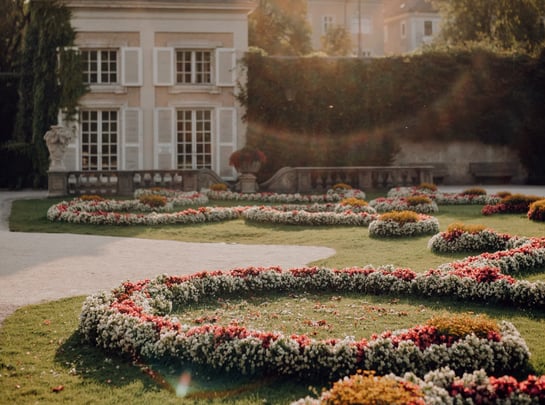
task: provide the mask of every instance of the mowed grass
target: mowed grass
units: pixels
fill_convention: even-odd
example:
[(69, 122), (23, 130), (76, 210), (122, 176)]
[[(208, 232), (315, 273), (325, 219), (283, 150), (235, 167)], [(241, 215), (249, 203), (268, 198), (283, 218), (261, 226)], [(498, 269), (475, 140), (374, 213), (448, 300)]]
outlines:
[[(274, 378), (251, 380), (210, 370), (192, 369), (193, 381), (189, 396), (183, 399), (177, 397), (174, 391), (181, 366), (153, 365), (151, 373), (148, 366), (82, 344), (76, 330), (83, 296), (49, 303), (22, 308), (6, 320), (0, 330), (0, 403), (105, 403), (176, 403), (285, 404), (309, 394), (308, 383)], [(498, 320), (504, 319), (514, 323), (525, 339), (532, 353), (531, 365), (536, 373), (545, 375), (545, 347), (542, 343), (542, 332), (545, 328), (545, 313), (473, 304), (446, 299), (417, 299), (410, 297), (386, 297), (328, 294), (301, 294), (294, 295), (275, 295), (214, 298), (207, 302), (179, 311), (185, 322), (197, 323), (207, 319), (224, 324), (236, 321), (248, 327), (292, 333), (305, 333), (318, 339), (349, 336), (364, 337), (390, 329), (408, 328), (444, 312), (464, 312), (485, 313)], [(51, 223), (44, 217), (48, 207), (58, 199), (17, 201), (13, 205), (10, 228), (17, 231), (78, 233), (187, 241), (327, 246), (336, 249), (336, 255), (313, 264), (339, 268), (350, 266), (393, 264), (422, 271), (468, 255), (433, 255), (426, 247), (429, 237), (390, 239), (369, 239), (367, 228), (343, 227), (301, 227), (246, 224), (243, 220), (188, 226), (146, 227), (142, 226), (126, 227), (78, 225)], [(452, 222), (483, 224), (499, 232), (529, 236), (545, 236), (545, 224), (531, 222), (523, 215), (500, 215), (485, 217), (480, 214), (481, 206), (441, 206), (438, 217), (442, 231)], [(545, 280), (543, 270), (522, 276), (531, 280)]]

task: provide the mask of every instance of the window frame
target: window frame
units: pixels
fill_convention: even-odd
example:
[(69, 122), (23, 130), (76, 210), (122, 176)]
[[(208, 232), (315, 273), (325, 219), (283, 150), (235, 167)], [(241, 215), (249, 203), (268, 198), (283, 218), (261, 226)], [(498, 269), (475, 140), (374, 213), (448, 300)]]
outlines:
[[(206, 107), (177, 107), (175, 110), (175, 137), (174, 141), (175, 145), (174, 152), (175, 167), (180, 170), (186, 169), (193, 170), (205, 168), (214, 170), (215, 149), (215, 119), (214, 108)], [(206, 120), (199, 120), (199, 113), (207, 113)], [(190, 120), (185, 120), (181, 115), (185, 113), (190, 115)], [(179, 127), (189, 124), (188, 128), (184, 133), (184, 129)], [(181, 140), (184, 136), (189, 134), (189, 140)], [(199, 123), (204, 123), (205, 128), (199, 129)], [(207, 139), (202, 140), (198, 139), (201, 134)], [(182, 150), (186, 147), (189, 147), (190, 151)], [(199, 157), (203, 158), (203, 162), (199, 162)], [(200, 151), (198, 148), (204, 145)]]
[[(82, 171), (115, 171), (120, 170), (121, 154), (121, 132), (120, 128), (121, 120), (121, 111), (116, 108), (85, 108), (80, 110), (79, 127), (80, 144), (79, 147), (80, 156), (79, 163)], [(116, 114), (115, 120), (108, 120), (108, 128), (104, 131), (105, 118), (103, 113)], [(83, 119), (86, 113), (91, 114), (96, 112), (96, 121), (92, 121), (92, 119)], [(85, 128), (86, 124), (91, 124), (95, 122), (96, 130), (90, 130), (85, 133)], [(94, 155), (96, 158), (96, 165), (94, 168), (91, 160)], [(111, 126), (115, 121), (115, 131), (111, 130)], [(110, 141), (113, 133), (115, 136), (115, 142)], [(94, 145), (96, 152), (93, 154), (91, 149)], [(108, 159), (108, 164), (104, 165), (104, 158)], [(97, 139), (92, 140), (93, 131)], [(112, 154), (111, 150), (112, 146), (116, 149)], [(86, 156), (89, 160), (86, 164), (84, 160)], [(105, 147), (111, 149), (105, 153)], [(86, 137), (92, 138), (86, 141)], [(109, 136), (110, 138), (105, 140)]]
[[(92, 87), (97, 86), (118, 86), (121, 82), (121, 71), (120, 48), (110, 47), (87, 47), (79, 49), (82, 61), (82, 72), (84, 83)], [(115, 73), (110, 68), (107, 72), (103, 72), (102, 66), (104, 62), (102, 60), (102, 52), (115, 52), (115, 60), (110, 59), (107, 63), (115, 63)], [(96, 71), (92, 72), (89, 68), (89, 64), (92, 63), (89, 59), (85, 60), (84, 54), (96, 52), (96, 65), (97, 63)], [(103, 82), (102, 77), (105, 73), (109, 77), (113, 74), (115, 74), (115, 81), (108, 80)], [(97, 81), (91, 81), (91, 74), (95, 73), (97, 77)]]
[[(215, 86), (215, 50), (212, 48), (187, 48), (179, 47), (174, 49), (174, 86)], [(190, 68), (188, 72), (179, 70), (179, 65), (185, 63), (190, 63)], [(197, 56), (200, 53), (209, 55), (209, 60), (203, 62), (198, 60)], [(179, 61), (179, 54), (189, 54), (191, 60), (187, 61)], [(208, 71), (200, 71), (196, 68), (200, 65), (208, 65)], [(180, 81), (179, 79), (180, 75), (190, 75), (189, 81)], [(198, 75), (205, 75), (208, 77), (208, 81), (198, 81)]]

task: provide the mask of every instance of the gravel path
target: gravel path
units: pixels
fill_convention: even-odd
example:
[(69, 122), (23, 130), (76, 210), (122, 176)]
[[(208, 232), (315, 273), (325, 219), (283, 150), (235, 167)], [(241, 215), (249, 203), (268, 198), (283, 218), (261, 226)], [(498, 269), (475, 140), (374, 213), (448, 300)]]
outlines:
[(90, 294), (102, 290), (110, 290), (126, 280), (135, 280), (154, 277), (163, 273), (183, 275), (205, 270), (227, 270), (235, 267), (278, 265), (285, 268), (304, 266), (309, 263), (336, 254), (332, 248), (284, 245), (246, 245), (222, 243), (193, 243), (126, 238), (65, 234), (45, 234), (9, 232), (7, 223), (12, 201), (17, 199), (46, 197), (46, 192), (0, 192), (0, 323), (20, 306), (73, 296)]

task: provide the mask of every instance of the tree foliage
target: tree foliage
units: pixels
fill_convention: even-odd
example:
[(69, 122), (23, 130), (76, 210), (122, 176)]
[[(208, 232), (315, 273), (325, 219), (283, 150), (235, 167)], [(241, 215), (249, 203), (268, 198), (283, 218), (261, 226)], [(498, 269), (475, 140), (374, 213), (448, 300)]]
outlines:
[(245, 105), (248, 125), (248, 141), (264, 150), (269, 158), (260, 175), (265, 179), (283, 166), (348, 166), (389, 164), (397, 151), (400, 140), (451, 142), (456, 141), (479, 141), (487, 144), (508, 145), (519, 152), (534, 182), (545, 181), (545, 171), (541, 163), (543, 152), (543, 120), (545, 116), (544, 83), (545, 51), (540, 59), (524, 55), (500, 55), (480, 49), (471, 51), (437, 52), (367, 60), (356, 58), (278, 58), (247, 54), (248, 80), (240, 101)]
[(542, 19), (545, 14), (545, 1), (541, 0), (430, 0), (442, 15), (443, 24), (441, 32), (442, 40), (452, 44), (462, 44), (470, 42), (487, 42), (504, 50), (515, 49), (523, 49), (530, 52), (539, 49), (545, 38), (545, 27)]
[[(59, 76), (59, 51), (73, 44), (75, 33), (70, 23), (70, 11), (58, 0), (43, 1), (35, 0), (28, 3), (28, 10), (29, 22), (26, 28), (21, 60), (21, 77), (19, 85), (19, 99), (14, 136), (15, 141), (24, 144), (30, 144), (32, 150), (33, 186), (41, 186), (45, 185), (48, 162), (48, 152), (43, 137), (50, 126), (56, 123), (60, 106), (73, 103), (86, 91), (82, 81), (80, 65), (74, 62), (73, 57), (70, 64), (73, 70), (69, 72), (66, 66), (63, 70), (63, 76)], [(67, 103), (62, 100), (72, 100)], [(69, 79), (77, 76), (76, 80)]]
[(340, 26), (329, 27), (325, 35), (321, 37), (322, 48), (321, 50), (330, 56), (348, 56), (352, 54), (352, 45), (351, 36), (344, 27)]
[(307, 54), (312, 50), (310, 36), (311, 31), (310, 26), (307, 20), (307, 0), (259, 0), (256, 9), (249, 15), (249, 45), (253, 47), (261, 48), (271, 55), (303, 55)]

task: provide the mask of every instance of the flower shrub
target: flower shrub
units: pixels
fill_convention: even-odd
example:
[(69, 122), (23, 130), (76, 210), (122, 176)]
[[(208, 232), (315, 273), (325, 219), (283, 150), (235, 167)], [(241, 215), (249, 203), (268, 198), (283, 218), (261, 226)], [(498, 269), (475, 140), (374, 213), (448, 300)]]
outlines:
[(228, 190), (228, 186), (224, 183), (215, 183), (211, 185), (210, 186), (210, 190), (215, 191), (226, 191)]
[(431, 234), (439, 232), (439, 223), (436, 218), (428, 215), (416, 213), (412, 211), (396, 211), (383, 214), (369, 224), (369, 235), (372, 237), (398, 237), (413, 236), (425, 234)]
[(537, 221), (545, 221), (545, 199), (544, 199), (536, 201), (530, 204), (529, 209), (527, 215), (530, 220)]
[(104, 199), (104, 197), (97, 195), (92, 195), (84, 194), (80, 196), (79, 199), (83, 201), (103, 201)]
[(406, 198), (407, 204), (412, 207), (415, 206), (427, 204), (431, 204), (432, 200), (428, 197), (423, 195), (413, 195), (415, 196), (410, 196)]
[(461, 194), (466, 195), (477, 195), (475, 196), (482, 195), (486, 195), (487, 193), (485, 189), (478, 187), (474, 187), (472, 188), (466, 189), (461, 192)]
[(499, 332), (491, 331), (483, 339), (473, 333), (460, 338), (444, 335), (434, 325), (421, 325), (398, 331), (388, 331), (357, 341), (350, 337), (320, 341), (301, 335), (286, 336), (278, 332), (249, 330), (236, 324), (223, 325), (207, 324), (191, 327), (181, 325), (177, 319), (168, 315), (173, 307), (181, 308), (204, 297), (217, 297), (228, 293), (238, 295), (251, 292), (281, 291), (291, 293), (299, 291), (354, 291), (381, 293), (410, 292), (419, 276), (407, 269), (391, 269), (353, 268), (338, 270), (315, 268), (297, 268), (286, 271), (276, 267), (266, 268), (249, 268), (219, 271), (179, 277), (165, 276), (134, 283), (126, 282), (110, 293), (101, 293), (88, 297), (83, 305), (79, 328), (84, 339), (106, 349), (154, 360), (173, 360), (206, 365), (215, 369), (236, 370), (244, 374), (272, 373), (307, 378), (336, 378), (351, 374), (360, 369), (374, 369), (378, 374), (412, 372), (421, 376), (425, 370), (448, 366), (460, 373), (481, 368), (493, 372), (511, 372), (527, 365), (529, 354), (526, 344), (512, 324), (505, 322), (499, 323)]
[[(423, 402), (428, 405), (481, 404), (542, 404), (545, 400), (545, 376), (529, 375), (525, 380), (519, 381), (513, 377), (506, 375), (500, 377), (488, 376), (484, 370), (476, 370), (471, 373), (466, 373), (462, 376), (457, 376), (455, 372), (447, 367), (429, 371), (422, 379), (412, 373), (406, 373), (402, 376), (397, 376), (393, 374), (375, 378), (388, 379), (401, 384), (410, 384), (409, 387), (421, 393)], [(350, 398), (357, 398), (364, 395), (359, 393), (360, 387), (367, 390), (366, 386), (352, 383), (348, 380), (356, 377), (346, 377), (332, 385), (336, 391), (344, 390), (349, 396), (348, 387), (352, 388), (353, 394)], [(324, 391), (318, 399), (307, 397), (292, 403), (291, 405), (326, 405), (331, 397), (331, 390)], [(339, 403), (353, 403), (351, 402), (335, 402)], [(368, 402), (375, 404), (382, 402)], [(356, 403), (368, 403), (366, 402), (352, 402)], [(346, 381), (346, 386), (342, 386)]]
[(336, 191), (349, 190), (353, 189), (351, 188), (353, 187), (345, 183), (335, 183), (337, 184), (333, 185), (332, 189)]
[(367, 201), (353, 197), (348, 197), (350, 198), (345, 198), (341, 200), (340, 205), (344, 206), (357, 207), (367, 206), (368, 205)]
[(419, 197), (415, 200), (408, 201), (408, 197), (402, 197), (388, 198), (381, 197), (370, 201), (369, 204), (379, 212), (400, 211), (410, 210), (416, 212), (428, 214), (438, 212), (438, 208), (437, 204), (429, 199), (423, 199)]
[(535, 196), (531, 195), (517, 194), (511, 194), (502, 199), (499, 203), (485, 205), (482, 210), (482, 215), (491, 215), (499, 213), (501, 214), (506, 213), (510, 214), (513, 213), (522, 213), (527, 214), (531, 204), (537, 201), (544, 199), (544, 197)]
[(164, 207), (165, 206), (167, 202), (167, 198), (165, 196), (150, 194), (142, 194), (138, 199), (140, 203), (150, 206), (152, 208)]
[(511, 237), (506, 234), (499, 234), (481, 225), (467, 225), (458, 223), (454, 223), (449, 225), (446, 231), (435, 235), (428, 241), (428, 248), (437, 253), (460, 252), (471, 252), (475, 251), (482, 252), (492, 252), (507, 249), (507, 244)]
[(354, 404), (369, 405), (380, 404), (403, 405), (425, 405), (424, 396), (419, 386), (405, 381), (399, 381), (393, 378), (376, 376), (374, 372), (366, 370), (340, 380), (334, 383), (331, 389), (323, 393), (318, 402), (306, 402), (305, 399), (292, 403), (292, 405), (301, 405), (314, 403), (327, 405), (344, 404)]
[(269, 207), (261, 206), (247, 208), (242, 214), (243, 218), (248, 221), (293, 225), (304, 225), (311, 226), (334, 225), (363, 226), (367, 226), (376, 218), (376, 214), (371, 212), (365, 207), (353, 211), (344, 207), (338, 212), (329, 212), (323, 211), (313, 212), (312, 207), (299, 207), (294, 208), (291, 206)]
[(245, 146), (240, 149), (235, 151), (230, 155), (229, 160), (229, 165), (234, 167), (239, 170), (243, 164), (250, 164), (254, 162), (258, 162), (261, 164), (265, 164), (267, 161), (266, 155), (260, 149), (250, 146)]
[(417, 188), (418, 190), (424, 192), (434, 192), (438, 191), (438, 187), (434, 183), (430, 183), (425, 182), (421, 183), (417, 186)]
[(438, 333), (447, 337), (447, 339), (459, 339), (466, 335), (473, 334), (480, 338), (486, 338), (490, 340), (498, 340), (499, 328), (496, 322), (485, 315), (476, 315), (466, 314), (458, 315), (446, 314), (432, 318), (426, 322), (427, 325), (435, 327)]

